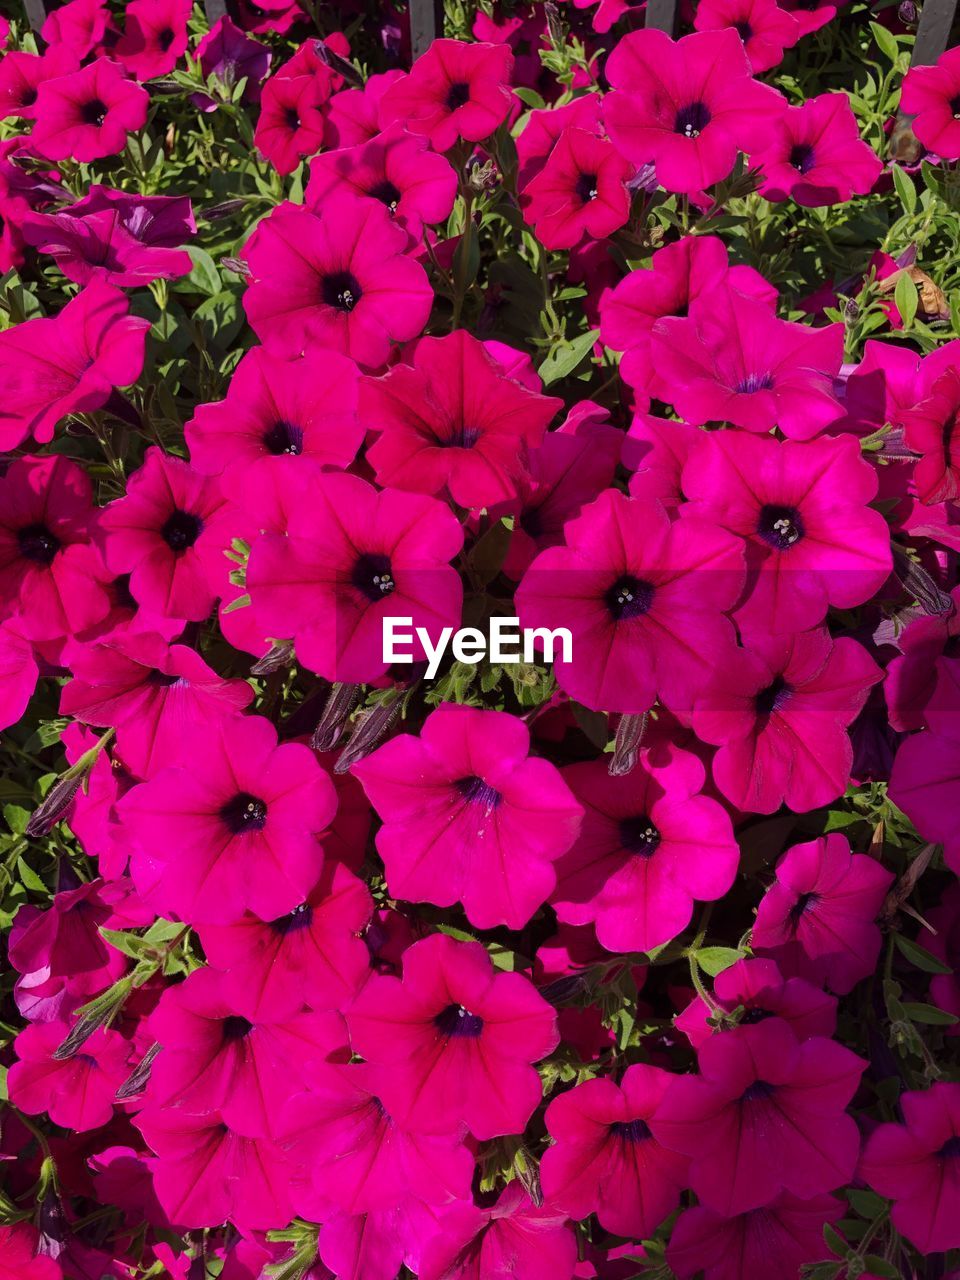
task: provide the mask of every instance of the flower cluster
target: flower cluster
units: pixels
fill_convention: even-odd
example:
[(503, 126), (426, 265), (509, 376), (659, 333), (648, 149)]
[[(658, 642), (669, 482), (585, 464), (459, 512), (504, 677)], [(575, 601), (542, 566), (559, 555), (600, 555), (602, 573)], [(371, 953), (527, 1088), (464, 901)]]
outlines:
[[(960, 204), (960, 50), (909, 70), (916, 11), (831, 0), (692, 0), (673, 39), (627, 0), (448, 5), (445, 33), (423, 49), (416, 7), (239, 0), (213, 24), (192, 0), (66, 0), (33, 32), (19, 16), (0, 36), (0, 724), (3, 754), (0, 913), (7, 958), (0, 1022), (0, 1280), (397, 1280), (842, 1280), (960, 1276), (960, 888)], [(534, 643), (520, 661), (466, 660), (451, 634), (480, 644), (494, 619), (515, 619)], [(384, 646), (385, 620), (402, 618), (414, 645), (405, 664)]]

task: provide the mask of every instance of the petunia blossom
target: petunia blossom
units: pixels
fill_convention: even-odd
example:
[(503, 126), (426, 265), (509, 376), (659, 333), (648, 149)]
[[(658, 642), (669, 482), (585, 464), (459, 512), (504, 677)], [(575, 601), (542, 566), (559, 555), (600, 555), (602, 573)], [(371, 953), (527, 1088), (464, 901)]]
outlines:
[(9, 1070), (7, 1084), (11, 1103), (29, 1115), (48, 1114), (54, 1123), (79, 1132), (99, 1128), (112, 1118), (115, 1092), (127, 1075), (131, 1049), (129, 1043), (116, 1031), (99, 1028), (84, 1041), (81, 1050), (60, 1061), (54, 1055), (72, 1028), (66, 1021), (32, 1023), (15, 1038), (14, 1045), (16, 1060)]
[(548, 249), (572, 248), (586, 236), (597, 238), (608, 236), (627, 223), (630, 210), (630, 196), (626, 184), (633, 175), (633, 166), (619, 154), (611, 142), (583, 129), (567, 128), (561, 134), (543, 167), (524, 189), (521, 202), (525, 220), (534, 228), (538, 239)]
[(785, 50), (794, 46), (801, 36), (801, 30), (795, 18), (778, 6), (774, 0), (701, 0), (696, 9), (694, 25), (697, 32), (732, 28), (741, 36), (754, 75), (772, 68), (782, 62)]
[(40, 1241), (39, 1233), (31, 1223), (22, 1221), (8, 1225), (0, 1226), (0, 1280), (60, 1280), (63, 1274), (57, 1261), (48, 1255), (38, 1252)]
[(169, 74), (186, 51), (188, 40), (188, 23), (192, 10), (191, 0), (131, 0), (124, 8), (124, 30), (114, 49), (118, 61), (140, 81)]
[(323, 143), (325, 128), (324, 106), (329, 95), (329, 87), (318, 77), (307, 75), (284, 77), (275, 75), (266, 82), (262, 92), (260, 112), (254, 137), (254, 141), (261, 155), (282, 175), (293, 173), (304, 158), (317, 154)]
[(124, 149), (129, 134), (140, 130), (146, 122), (149, 103), (148, 93), (139, 85), (128, 79), (117, 62), (107, 58), (98, 58), (79, 70), (43, 82), (38, 86), (35, 123), (31, 135), (31, 144), (47, 159), (57, 161), (70, 158), (83, 164), (115, 155)]
[(904, 77), (901, 92), (901, 109), (912, 117), (911, 126), (916, 137), (928, 150), (948, 160), (960, 157), (960, 122), (956, 108), (956, 101), (960, 91), (960, 49), (948, 48), (937, 60), (934, 66), (911, 66)]

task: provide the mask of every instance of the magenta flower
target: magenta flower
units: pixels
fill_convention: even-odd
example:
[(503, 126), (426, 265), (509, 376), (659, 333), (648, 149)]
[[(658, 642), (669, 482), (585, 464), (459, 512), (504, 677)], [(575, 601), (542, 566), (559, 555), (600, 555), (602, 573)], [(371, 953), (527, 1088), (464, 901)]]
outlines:
[(802, 34), (796, 19), (778, 6), (775, 0), (702, 0), (696, 10), (694, 26), (697, 31), (709, 31), (733, 28), (743, 41), (752, 72), (756, 74), (776, 66), (782, 61), (785, 49), (794, 47)]
[(536, 1207), (519, 1181), (515, 1180), (503, 1188), (495, 1204), (484, 1209), (468, 1204), (453, 1206), (440, 1220), (436, 1234), (427, 1242), (419, 1272), (420, 1280), (511, 1280), (515, 1277), (548, 1277), (552, 1280), (572, 1280), (577, 1259), (576, 1237), (565, 1216), (547, 1205)]
[(643, 29), (622, 37), (606, 61), (606, 77), (615, 90), (604, 98), (603, 117), (611, 139), (626, 157), (638, 164), (654, 163), (658, 183), (669, 191), (694, 192), (727, 178), (740, 151), (752, 151), (769, 137), (771, 126), (787, 106), (778, 91), (753, 79), (743, 44), (736, 30), (698, 32), (675, 41), (657, 29)]
[(655, 387), (657, 371), (651, 358), (652, 327), (661, 317), (686, 315), (692, 303), (702, 296), (708, 303), (718, 286), (725, 281), (740, 292), (773, 306), (777, 291), (750, 267), (729, 266), (726, 245), (716, 236), (685, 236), (653, 253), (650, 268), (631, 271), (614, 289), (603, 294), (600, 305), (601, 339), (605, 345), (624, 354), (619, 366), (621, 377), (632, 387), (647, 391)]
[(459, 1138), (449, 1134), (421, 1134), (399, 1125), (380, 1100), (382, 1070), (360, 1062), (344, 1066), (313, 1063), (307, 1074), (307, 1091), (292, 1097), (284, 1113), (292, 1158), (302, 1165), (308, 1186), (306, 1208), (318, 1206), (325, 1217), (331, 1204), (350, 1214), (393, 1209), (410, 1193), (426, 1203), (439, 1206), (470, 1199), (475, 1160)]
[(82, 468), (60, 455), (23, 457), (14, 461), (0, 480), (0, 619), (15, 619), (15, 629), (25, 638), (35, 641), (59, 640), (93, 625), (106, 615), (111, 605), (104, 584), (105, 574), (97, 552), (90, 542), (90, 527), (94, 515), (91, 480)]
[(395, 736), (352, 768), (383, 821), (375, 842), (385, 865), (389, 891), (395, 897), (447, 907), (462, 901), (467, 918), (478, 928), (522, 928), (551, 893), (557, 880), (552, 864), (569, 849), (579, 830), (582, 812), (556, 767), (545, 760), (530, 757), (530, 734), (522, 721), (505, 713), (444, 703), (428, 716), (419, 738), (406, 734)]
[(379, 435), (367, 454), (380, 484), (431, 494), (448, 494), (459, 506), (480, 508), (516, 497), (529, 450), (537, 447), (562, 401), (525, 388), (504, 372), (503, 365), (485, 350), (483, 344), (462, 329), (442, 338), (425, 338), (417, 342), (412, 365), (397, 364), (383, 378), (366, 378), (361, 385), (361, 420), (379, 428)]
[(751, 436), (737, 430), (705, 434), (691, 451), (682, 474), (683, 490), (691, 501), (681, 510), (727, 529), (745, 539), (748, 571), (746, 597), (735, 614), (741, 631), (786, 633), (806, 630), (824, 621), (829, 606), (850, 609), (874, 597), (893, 569), (889, 527), (881, 514), (867, 505), (877, 496), (877, 471), (863, 459), (857, 440), (848, 435), (798, 443)]
[(114, 53), (122, 65), (139, 80), (148, 80), (170, 73), (186, 51), (188, 40), (187, 26), (192, 10), (191, 0), (132, 0), (124, 7), (124, 25), (123, 34), (114, 48)]
[(298, 1012), (282, 1020), (269, 1016), (254, 1022), (241, 1015), (224, 994), (221, 975), (206, 967), (194, 971), (181, 985), (166, 989), (149, 1020), (149, 1035), (163, 1048), (153, 1065), (146, 1097), (147, 1105), (172, 1108), (189, 1117), (219, 1113), (225, 1125), (254, 1138), (277, 1138), (281, 1113), (289, 1097), (305, 1085), (305, 1062), (346, 1061), (349, 1056), (344, 1022), (337, 1013)]
[(802, 1198), (783, 1192), (761, 1207), (731, 1216), (701, 1205), (686, 1210), (676, 1221), (667, 1248), (667, 1262), (678, 1280), (690, 1280), (702, 1274), (704, 1280), (754, 1280), (758, 1275), (770, 1274), (771, 1260), (776, 1259), (777, 1275), (787, 1280), (800, 1275), (807, 1264), (831, 1260), (833, 1256), (824, 1239), (824, 1226), (840, 1219), (844, 1212), (844, 1202), (830, 1195)]
[(714, 800), (700, 794), (705, 784), (705, 768), (698, 758), (665, 742), (643, 751), (638, 765), (626, 777), (611, 777), (603, 759), (571, 765), (562, 774), (584, 809), (583, 828), (574, 846), (557, 864), (558, 886), (551, 899), (561, 921), (577, 925), (594, 922), (600, 944), (613, 953), (647, 952), (677, 936), (690, 922), (695, 900), (716, 900), (731, 889), (739, 861), (739, 850), (727, 812)]
[(210, 613), (218, 594), (212, 585), (225, 562), (223, 552), (229, 547), (236, 517), (225, 504), (216, 481), (200, 475), (182, 460), (153, 447), (147, 450), (142, 467), (128, 479), (126, 495), (108, 505), (100, 514), (95, 532), (108, 568), (116, 574), (130, 574), (130, 592), (140, 605), (162, 616), (201, 620)]
[(49, 1256), (38, 1252), (40, 1238), (37, 1229), (27, 1221), (0, 1226), (0, 1280), (61, 1280), (62, 1272), (56, 1260)]
[(806, 1200), (850, 1181), (860, 1152), (857, 1124), (845, 1111), (859, 1084), (866, 1062), (835, 1041), (817, 1037), (798, 1042), (791, 1029), (777, 1018), (712, 1037), (699, 1051), (700, 1076), (676, 1076), (649, 1123), (655, 1138), (663, 1145), (690, 1156), (689, 1184), (705, 1206), (728, 1217), (765, 1206), (783, 1189)]
[[(425, 626), (434, 642), (442, 627), (460, 625), (463, 583), (449, 562), (462, 546), (462, 528), (446, 507), (433, 498), (390, 489), (379, 491), (353, 475), (304, 476), (301, 486), (290, 491), (288, 536), (268, 531), (252, 546), (245, 580), (255, 608), (272, 636), (294, 637), (299, 660), (326, 678), (362, 682), (378, 679), (390, 665), (383, 658), (382, 620), (385, 616), (412, 617), (412, 627)], [(414, 657), (425, 657), (419, 642), (413, 646)]]
[[(243, 95), (245, 101), (254, 102), (259, 101), (261, 84), (269, 70), (272, 54), (267, 47), (247, 34), (233, 22), (229, 16), (223, 16), (215, 23), (197, 45), (195, 55), (205, 78), (214, 75), (227, 86), (234, 87), (243, 79), (246, 83)], [(190, 100), (203, 111), (214, 111), (217, 104), (206, 95), (196, 94)]]
[[(372, 916), (372, 902), (366, 886), (343, 866), (330, 859), (325, 861), (318, 882), (301, 903), (269, 922), (248, 913), (228, 924), (200, 924), (198, 929), (208, 961), (223, 973), (222, 991), (243, 1016), (253, 1019), (288, 1019), (304, 1005), (317, 1011), (345, 1008), (370, 974), (370, 952), (359, 936)], [(324, 836), (325, 853), (333, 842)]]
[(154, 778), (131, 789), (117, 806), (134, 848), (130, 869), (139, 891), (159, 912), (171, 912), (192, 923), (234, 923), (247, 911), (272, 921), (299, 906), (317, 881), (323, 855), (316, 837), (329, 823), (337, 806), (333, 786), (307, 747), (297, 743), (277, 744), (276, 729), (264, 718), (252, 715), (187, 729), (183, 735), (180, 763), (161, 770)]
[(373, 976), (346, 1014), (354, 1053), (386, 1068), (381, 1077), (382, 1099), (397, 1122), (418, 1133), (454, 1133), (465, 1127), (479, 1140), (522, 1132), (542, 1095), (539, 1075), (531, 1064), (551, 1053), (558, 1043), (555, 1012), (520, 973), (496, 971), (481, 944), (459, 942), (437, 933), (410, 946), (403, 955), (403, 978)]
[(570, 127), (599, 136), (601, 132), (600, 113), (601, 99), (599, 94), (588, 93), (563, 105), (531, 111), (516, 142), (519, 163), (518, 176), (518, 188), (522, 192), (534, 176), (541, 172), (561, 135)]
[(427, 136), (434, 150), (440, 153), (449, 150), (459, 138), (476, 143), (490, 136), (507, 116), (513, 98), (509, 83), (514, 58), (506, 45), (462, 42), (450, 39), (435, 39), (425, 54), (415, 62), (410, 73), (392, 84), (381, 99), (379, 117), (380, 128), (400, 122), (411, 132)]
[(74, 677), (61, 691), (60, 712), (86, 724), (117, 727), (116, 755), (136, 778), (144, 779), (180, 759), (184, 734), (195, 728), (204, 728), (242, 710), (253, 700), (253, 690), (245, 680), (223, 680), (194, 650), (182, 645), (170, 645), (157, 634), (131, 634), (110, 637), (101, 643), (71, 646), (66, 659)]
[(807, 632), (781, 636), (754, 634), (745, 649), (735, 652), (721, 674), (694, 702), (692, 717), (696, 736), (719, 747), (711, 766), (716, 787), (734, 805), (749, 812), (772, 813), (784, 803), (796, 812), (810, 811), (842, 795), (850, 778), (854, 754), (847, 730), (864, 706), (871, 686), (882, 678), (882, 672), (861, 644), (847, 636), (832, 640), (825, 627)]
[(910, 125), (918, 140), (930, 151), (948, 160), (960, 157), (960, 125), (956, 104), (960, 91), (960, 50), (951, 48), (941, 55), (934, 66), (915, 66), (910, 68), (904, 77), (901, 92), (901, 109), (913, 117)]
[(91, 411), (104, 406), (116, 387), (134, 383), (143, 369), (145, 336), (150, 322), (128, 314), (128, 300), (117, 290), (97, 280), (66, 304), (56, 317), (33, 319), (0, 332), (0, 374), (5, 388), (0, 411), (0, 448), (11, 451), (31, 433), (41, 443), (50, 442), (59, 423), (70, 414)]
[(660, 318), (653, 327), (651, 356), (658, 380), (656, 385), (682, 418), (695, 424), (722, 420), (761, 434), (778, 425), (787, 437), (806, 441), (839, 420), (843, 408), (834, 396), (834, 379), (840, 369), (843, 347), (843, 326), (836, 324), (817, 329), (771, 317), (769, 305), (742, 295), (727, 284), (692, 305), (688, 318)]
[(301, 206), (281, 205), (258, 226), (245, 251), (253, 280), (243, 296), (249, 323), (271, 353), (290, 359), (315, 344), (348, 354), (366, 369), (376, 369), (387, 361), (393, 344), (411, 339), (421, 333), (433, 305), (433, 293), (422, 265), (404, 255), (409, 237), (380, 203), (339, 195), (326, 199), (322, 217)]
[(542, 168), (523, 190), (522, 205), (526, 222), (534, 228), (537, 238), (548, 249), (572, 248), (586, 236), (602, 239), (626, 224), (630, 210), (630, 197), (626, 184), (633, 175), (633, 166), (623, 158), (608, 140), (581, 128), (565, 128)]
[(17, 723), (25, 712), (36, 687), (38, 676), (38, 668), (30, 642), (20, 635), (15, 623), (0, 625), (0, 730)]
[(627, 1068), (619, 1085), (609, 1078), (590, 1079), (550, 1101), (544, 1121), (554, 1142), (541, 1157), (541, 1177), (545, 1202), (580, 1221), (595, 1212), (604, 1229), (620, 1236), (648, 1238), (677, 1207), (687, 1182), (688, 1158), (658, 1144), (651, 1131), (649, 1123), (674, 1077), (670, 1072), (651, 1066), (636, 1064)]
[(0, 60), (0, 118), (18, 117), (22, 119), (33, 119), (36, 115), (37, 89), (42, 82), (76, 70), (78, 65), (77, 58), (64, 46), (58, 45), (47, 49), (43, 56), (21, 51), (6, 52)]
[[(743, 1008), (743, 1023), (752, 1024), (774, 1016), (787, 1023), (800, 1041), (812, 1036), (831, 1037), (836, 1031), (837, 999), (802, 977), (785, 978), (773, 959), (740, 959), (718, 974), (713, 985), (714, 1004), (729, 1012)], [(699, 995), (675, 1019), (675, 1024), (698, 1050), (717, 1032), (708, 1021), (715, 1013)]]
[(356, 366), (346, 357), (333, 352), (312, 352), (296, 360), (281, 360), (261, 348), (253, 348), (239, 362), (222, 401), (198, 405), (193, 418), (185, 424), (185, 436), (194, 469), (207, 476), (237, 471), (242, 475), (253, 467), (257, 485), (274, 472), (279, 480), (300, 456), (322, 468), (348, 468), (362, 443), (364, 433), (357, 416), (359, 378)]
[(859, 1174), (874, 1190), (894, 1201), (891, 1218), (894, 1227), (924, 1255), (943, 1253), (960, 1246), (960, 1182), (957, 1163), (960, 1152), (960, 1084), (940, 1082), (923, 1092), (907, 1091), (899, 1097), (905, 1124), (882, 1124), (869, 1136), (861, 1162)]
[(341, 192), (378, 200), (415, 239), (420, 239), (424, 225), (444, 222), (452, 211), (457, 189), (456, 173), (447, 160), (431, 151), (426, 138), (406, 132), (399, 124), (390, 127), (379, 136), (317, 156), (310, 164), (310, 176), (305, 195), (308, 206), (320, 212), (332, 194)]
[(752, 164), (763, 171), (759, 191), (768, 200), (779, 201), (791, 198), (802, 206), (817, 207), (848, 202), (854, 195), (868, 194), (884, 169), (882, 163), (872, 148), (861, 140), (858, 123), (845, 93), (827, 93), (806, 100), (800, 106), (788, 108), (777, 121), (770, 143), (754, 152)]
[(772, 955), (786, 971), (793, 971), (843, 996), (875, 968), (881, 945), (880, 931), (875, 922), (894, 877), (868, 854), (852, 854), (847, 838), (838, 832), (789, 848), (776, 868), (776, 879), (760, 902), (752, 934), (753, 948)]
[(622, 446), (622, 462), (631, 473), (628, 488), (631, 497), (659, 501), (670, 514), (682, 509), (681, 475), (689, 455), (705, 438), (699, 429), (673, 419), (662, 418), (646, 412), (638, 412), (634, 416)]
[(31, 143), (43, 157), (55, 161), (70, 158), (83, 163), (118, 154), (126, 146), (128, 134), (140, 130), (146, 122), (149, 100), (147, 92), (139, 85), (128, 79), (119, 65), (108, 58), (98, 58), (77, 71), (42, 82), (37, 89), (36, 118), (30, 138)]
[(263, 87), (260, 112), (254, 137), (255, 144), (263, 157), (282, 175), (292, 173), (305, 157), (315, 155), (323, 144), (325, 128), (324, 106), (329, 96), (329, 87), (321, 78), (310, 75), (285, 76), (273, 75)]
[(572, 661), (556, 661), (554, 669), (561, 688), (591, 709), (641, 713), (649, 709), (658, 696), (673, 710), (690, 705), (694, 691), (707, 680), (712, 668), (722, 668), (733, 648), (733, 630), (723, 611), (733, 606), (743, 586), (742, 553), (739, 541), (716, 526), (692, 519), (672, 524), (662, 508), (608, 490), (565, 527), (565, 545), (543, 551), (528, 569), (516, 592), (517, 608), (524, 627), (568, 628), (572, 636)]
[[(906, 738), (898, 748), (889, 783), (889, 796), (912, 820), (922, 838), (942, 844), (947, 865), (956, 872), (960, 866), (960, 831), (953, 817), (956, 804), (960, 801), (960, 737), (955, 683), (949, 670), (941, 664), (933, 697), (927, 709), (928, 721), (932, 717), (937, 727)], [(946, 714), (940, 719), (940, 705)]]
[(115, 1092), (128, 1074), (131, 1046), (118, 1032), (99, 1028), (84, 1043), (81, 1051), (61, 1061), (53, 1056), (72, 1028), (66, 1021), (32, 1023), (17, 1036), (13, 1046), (18, 1060), (9, 1069), (7, 1085), (11, 1102), (28, 1115), (48, 1114), (55, 1123), (79, 1133), (98, 1128), (112, 1120)]
[[(930, 983), (930, 997), (937, 1007), (960, 1019), (960, 884), (953, 882), (943, 895), (939, 906), (928, 912), (926, 919), (938, 931), (934, 937), (924, 936), (924, 944), (951, 972), (934, 975)], [(949, 1027), (946, 1034), (952, 1037), (960, 1034), (960, 1024), (956, 1023)]]
[(104, 0), (69, 0), (48, 15), (41, 29), (41, 37), (48, 45), (65, 47), (72, 54), (78, 63), (94, 51), (99, 53), (107, 38), (113, 37), (116, 33), (111, 16)]
[(950, 366), (934, 382), (927, 396), (898, 416), (907, 446), (922, 455), (913, 470), (913, 484), (920, 501), (929, 505), (942, 502), (955, 502), (960, 496), (960, 422), (960, 370)]

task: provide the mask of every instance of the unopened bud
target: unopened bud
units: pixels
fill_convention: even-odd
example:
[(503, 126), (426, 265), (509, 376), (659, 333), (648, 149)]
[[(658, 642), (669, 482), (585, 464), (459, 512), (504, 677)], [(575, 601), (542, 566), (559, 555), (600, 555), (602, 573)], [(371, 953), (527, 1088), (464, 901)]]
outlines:
[(647, 726), (648, 712), (641, 715), (621, 715), (616, 732), (614, 750), (609, 767), (609, 774), (614, 777), (624, 776), (632, 771), (637, 764), (639, 752)]
[(252, 675), (269, 675), (288, 667), (292, 664), (294, 657), (294, 646), (291, 640), (273, 640), (270, 650), (260, 659), (251, 666), (250, 670)]
[(120, 1086), (115, 1095), (117, 1101), (124, 1101), (136, 1096), (143, 1092), (149, 1081), (153, 1063), (162, 1048), (158, 1043), (154, 1043), (147, 1051), (140, 1063)]
[(130, 976), (120, 980), (107, 990), (79, 1010), (80, 1016), (71, 1031), (54, 1052), (52, 1057), (56, 1061), (64, 1061), (76, 1054), (89, 1037), (98, 1029), (109, 1024), (120, 1010), (132, 990), (133, 980)]
[(895, 542), (892, 544), (895, 575), (906, 592), (915, 599), (927, 615), (937, 616), (949, 613), (953, 610), (953, 602), (951, 596), (942, 591), (932, 577), (918, 562), (913, 560), (902, 546)]
[(83, 782), (82, 775), (72, 776), (65, 774), (52, 787), (40, 805), (34, 812), (26, 826), (25, 833), (28, 837), (35, 838), (47, 835), (68, 812)]
[(906, 25), (911, 25), (917, 22), (918, 14), (917, 8), (912, 0), (902, 0), (898, 8), (898, 15), (901, 21)]
[(360, 689), (357, 684), (338, 683), (333, 685), (311, 740), (311, 747), (317, 751), (330, 751), (340, 739), (347, 720), (359, 697)]
[(364, 84), (363, 78), (354, 65), (342, 57), (321, 40), (314, 40), (314, 52), (320, 61), (354, 87), (362, 88)]
[(402, 699), (395, 696), (392, 700), (377, 703), (360, 717), (352, 733), (348, 744), (337, 760), (333, 770), (336, 774), (346, 773), (352, 765), (373, 751), (396, 719), (401, 707)]

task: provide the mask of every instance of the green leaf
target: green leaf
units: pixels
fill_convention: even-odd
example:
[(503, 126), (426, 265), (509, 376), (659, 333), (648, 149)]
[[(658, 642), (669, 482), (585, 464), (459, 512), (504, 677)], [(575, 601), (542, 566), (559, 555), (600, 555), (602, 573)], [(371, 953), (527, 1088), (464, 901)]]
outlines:
[(928, 973), (949, 975), (953, 972), (952, 968), (944, 963), (916, 942), (906, 938), (900, 934), (894, 934), (894, 943), (908, 961), (916, 967)]
[(599, 329), (594, 329), (580, 335), (567, 345), (559, 347), (551, 351), (539, 367), (538, 372), (546, 387), (572, 374), (592, 349), (599, 336)]
[(895, 287), (894, 296), (894, 301), (903, 321), (904, 328), (908, 329), (915, 318), (918, 306), (918, 297), (917, 290), (907, 271), (901, 271)]
[(701, 949), (694, 954), (700, 968), (710, 976), (714, 977), (743, 958), (741, 952), (732, 948), (716, 946)]
[(825, 1223), (823, 1227), (823, 1237), (825, 1242), (832, 1253), (839, 1257), (843, 1258), (847, 1257), (850, 1252), (849, 1246), (843, 1238), (829, 1223)]
[(200, 292), (213, 297), (222, 291), (222, 284), (219, 272), (213, 259), (206, 251), (196, 246), (189, 246), (188, 251), (194, 265), (191, 273), (177, 284), (177, 291)]
[(866, 1270), (869, 1275), (891, 1280), (900, 1280), (902, 1274), (899, 1268), (892, 1263), (876, 1255), (866, 1255), (864, 1259)]
[(39, 876), (21, 856), (17, 864), (21, 883), (29, 890), (33, 892), (48, 893), (48, 888)]
[(847, 1188), (844, 1193), (849, 1203), (860, 1216), (871, 1222), (887, 1209), (887, 1201), (873, 1192), (856, 1188)]
[(545, 108), (546, 104), (542, 96), (535, 90), (526, 86), (521, 86), (514, 88), (515, 95), (527, 106), (531, 108), (541, 110)]
[(913, 179), (898, 165), (894, 165), (892, 169), (893, 181), (902, 205), (907, 214), (914, 214), (917, 202), (917, 193)]
[(892, 63), (896, 63), (900, 52), (897, 41), (890, 31), (878, 23), (870, 22), (870, 28), (877, 45), (886, 58)]
[(904, 1002), (902, 1006), (907, 1017), (912, 1021), (929, 1025), (951, 1026), (960, 1021), (957, 1017), (932, 1005), (922, 1003)]

